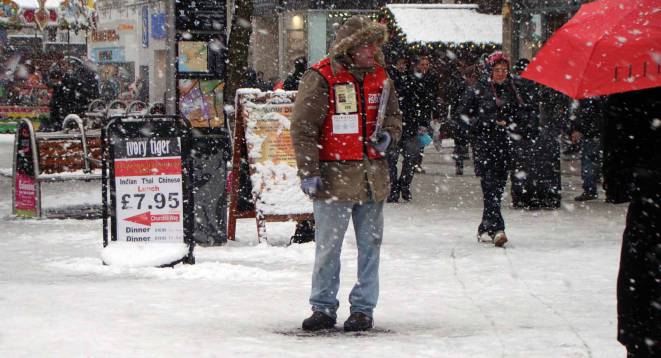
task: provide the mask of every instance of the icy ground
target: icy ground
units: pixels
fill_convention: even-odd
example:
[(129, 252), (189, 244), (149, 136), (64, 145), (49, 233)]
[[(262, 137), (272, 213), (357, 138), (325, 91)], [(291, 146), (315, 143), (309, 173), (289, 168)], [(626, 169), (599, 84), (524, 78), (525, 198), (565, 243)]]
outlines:
[[(413, 203), (388, 205), (386, 209), (386, 230), (382, 252), (380, 301), (374, 315), (381, 334), (302, 337), (281, 334), (296, 329), (309, 313), (308, 300), (314, 244), (286, 246), (294, 225), (268, 223), (267, 230), (273, 245), (257, 245), (254, 220), (239, 220), (238, 240), (223, 247), (196, 248), (197, 265), (165, 269), (124, 269), (102, 266), (99, 253), (102, 245), (101, 221), (49, 220), (10, 220), (10, 178), (0, 177), (0, 357), (43, 356), (73, 357), (104, 356), (162, 357), (166, 356), (353, 357), (624, 357), (624, 351), (616, 341), (615, 282), (626, 206), (605, 204), (602, 200), (575, 205), (572, 199), (580, 186), (576, 162), (564, 161), (564, 205), (561, 210), (528, 212), (505, 207), (504, 212), (512, 245), (504, 250), (475, 243), (474, 235), (481, 215), (480, 189), (470, 167), (464, 177), (454, 177), (448, 147), (440, 154), (430, 147), (424, 165), (428, 172), (416, 177)], [(66, 203), (99, 202), (99, 183), (47, 184), (45, 198), (46, 207), (57, 207)], [(356, 252), (354, 234), (349, 232), (344, 246), (339, 325), (348, 315), (347, 295), (354, 282)], [(0, 174), (10, 169), (12, 137), (0, 135)]]

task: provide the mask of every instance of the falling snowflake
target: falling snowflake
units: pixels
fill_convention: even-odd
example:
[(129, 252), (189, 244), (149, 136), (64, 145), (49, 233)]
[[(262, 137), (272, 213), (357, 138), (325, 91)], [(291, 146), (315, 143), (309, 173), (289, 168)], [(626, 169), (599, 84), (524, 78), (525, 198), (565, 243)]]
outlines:
[(654, 118), (652, 122), (652, 129), (656, 130), (657, 128), (661, 127), (661, 120), (657, 118)]
[(661, 52), (651, 52), (651, 56), (653, 59), (657, 64), (661, 64)]

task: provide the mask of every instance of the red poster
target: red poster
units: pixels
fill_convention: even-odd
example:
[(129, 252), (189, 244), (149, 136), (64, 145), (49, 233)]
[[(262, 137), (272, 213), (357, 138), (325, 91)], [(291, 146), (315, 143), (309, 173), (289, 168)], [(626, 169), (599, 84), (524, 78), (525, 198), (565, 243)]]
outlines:
[(33, 217), (37, 215), (36, 200), (36, 190), (35, 179), (23, 173), (18, 172), (16, 173), (15, 194), (15, 202), (16, 214), (20, 216)]

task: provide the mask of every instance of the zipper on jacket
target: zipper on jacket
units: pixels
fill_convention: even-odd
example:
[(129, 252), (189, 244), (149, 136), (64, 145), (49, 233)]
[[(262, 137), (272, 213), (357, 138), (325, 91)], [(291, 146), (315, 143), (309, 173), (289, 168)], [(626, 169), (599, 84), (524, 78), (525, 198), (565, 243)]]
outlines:
[(364, 158), (369, 158), (368, 154), (367, 145), (367, 131), (366, 110), (364, 94), (363, 82), (356, 81), (358, 85), (360, 94), (359, 94), (361, 106), (362, 131), (363, 150)]

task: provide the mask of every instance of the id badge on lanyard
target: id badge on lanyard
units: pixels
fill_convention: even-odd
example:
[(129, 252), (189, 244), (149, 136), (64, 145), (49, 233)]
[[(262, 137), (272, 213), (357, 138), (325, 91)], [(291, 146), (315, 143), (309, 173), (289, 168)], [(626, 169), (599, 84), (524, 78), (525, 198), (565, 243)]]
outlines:
[(352, 83), (342, 83), (334, 85), (335, 99), (335, 112), (338, 114), (342, 114), (357, 113), (358, 111), (357, 98), (355, 85)]
[(356, 90), (353, 83), (343, 83), (334, 85), (335, 99), (335, 113), (332, 117), (333, 133), (338, 134), (355, 134), (359, 133), (359, 121), (357, 99)]

